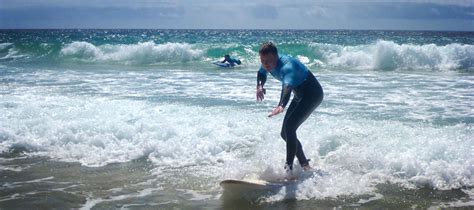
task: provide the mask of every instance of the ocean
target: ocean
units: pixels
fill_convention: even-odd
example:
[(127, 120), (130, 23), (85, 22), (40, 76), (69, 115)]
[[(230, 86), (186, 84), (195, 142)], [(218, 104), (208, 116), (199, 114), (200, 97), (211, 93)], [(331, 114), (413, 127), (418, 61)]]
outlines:
[[(289, 209), (339, 209), (474, 208), (474, 32), (303, 30), (92, 30), (0, 30), (0, 209)], [(267, 117), (279, 101), (281, 84), (270, 76), (266, 83), (267, 93), (264, 102), (255, 102), (256, 73), (260, 64), (258, 52), (261, 43), (269, 40), (276, 43), (280, 52), (298, 58), (315, 74), (325, 92), (324, 100), (297, 132), (313, 167), (319, 171), (275, 192), (239, 196), (225, 196), (219, 182), (225, 179), (268, 179), (282, 174), (285, 157), (285, 143), (279, 136), (284, 113), (271, 118)], [(229, 69), (218, 68), (212, 62), (222, 60), (225, 53), (242, 60), (242, 65)]]

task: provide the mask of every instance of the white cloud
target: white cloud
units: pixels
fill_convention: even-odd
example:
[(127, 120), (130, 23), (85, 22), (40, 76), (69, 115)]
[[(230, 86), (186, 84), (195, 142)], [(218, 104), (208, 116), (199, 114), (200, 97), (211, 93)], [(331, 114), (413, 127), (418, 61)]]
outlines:
[[(168, 28), (172, 27), (183, 28), (255, 28), (259, 29), (266, 28), (341, 29), (371, 29), (379, 27), (398, 27), (397, 21), (403, 21), (403, 27), (398, 29), (409, 28), (410, 22), (413, 22), (413, 28), (430, 29), (438, 24), (440, 29), (446, 27), (450, 29), (455, 26), (467, 30), (474, 30), (472, 18), (474, 0), (377, 0), (301, 0), (291, 2), (287, 0), (235, 0), (231, 1), (223, 0), (104, 0), (0, 0), (0, 18), (4, 18), (0, 23), (0, 27), (5, 27), (1, 22), (21, 25), (27, 21), (22, 15), (27, 13), (39, 20), (49, 20), (49, 24), (69, 18), (81, 20), (76, 13), (80, 11), (95, 16), (98, 21), (91, 23), (84, 21), (76, 21), (81, 27), (89, 25), (97, 28), (102, 24), (106, 27), (126, 27), (130, 25), (137, 27)], [(429, 23), (429, 28), (420, 28), (421, 23)], [(453, 22), (447, 25), (445, 20), (449, 20)], [(74, 21), (64, 20), (66, 23)], [(28, 25), (35, 25), (31, 21)], [(443, 19), (444, 22), (435, 22)], [(462, 25), (459, 21), (464, 21)]]
[(246, 7), (264, 4), (271, 5), (275, 7), (298, 5), (314, 5), (316, 6), (322, 4), (341, 4), (345, 3), (349, 4), (366, 3), (411, 3), (448, 5), (467, 6), (474, 6), (474, 0), (304, 0), (294, 1), (290, 3), (286, 0), (256, 0), (252, 1), (240, 0), (229, 1), (223, 0), (220, 1), (216, 0), (133, 0), (135, 1), (127, 0), (0, 0), (0, 8), (24, 7), (39, 6), (62, 7), (76, 7), (80, 6), (85, 7), (119, 7), (142, 8), (148, 8), (170, 6), (195, 7), (196, 6), (215, 6), (224, 7), (228, 6), (233, 7)]

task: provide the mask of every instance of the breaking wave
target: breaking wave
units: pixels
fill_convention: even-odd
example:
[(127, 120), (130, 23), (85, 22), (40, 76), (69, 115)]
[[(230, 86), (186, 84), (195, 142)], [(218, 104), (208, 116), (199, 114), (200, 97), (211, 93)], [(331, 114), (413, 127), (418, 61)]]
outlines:
[(127, 64), (150, 64), (162, 62), (185, 62), (197, 59), (203, 55), (203, 50), (198, 49), (194, 49), (192, 45), (185, 43), (172, 43), (156, 44), (153, 42), (146, 42), (128, 45), (123, 44), (113, 45), (108, 44), (104, 45), (96, 46), (88, 42), (73, 42), (63, 47), (60, 52), (62, 56), (86, 62), (117, 62)]

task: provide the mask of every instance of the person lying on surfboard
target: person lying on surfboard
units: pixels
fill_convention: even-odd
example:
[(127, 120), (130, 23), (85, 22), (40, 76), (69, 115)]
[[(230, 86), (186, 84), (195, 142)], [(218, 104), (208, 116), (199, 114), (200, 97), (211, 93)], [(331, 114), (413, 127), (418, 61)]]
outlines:
[(280, 100), (275, 109), (270, 113), (269, 117), (282, 113), (289, 101), (292, 92), (295, 94), (288, 108), (283, 121), (281, 132), (281, 136), (286, 142), (286, 159), (285, 168), (287, 175), (292, 175), (293, 162), (296, 156), (300, 164), (305, 171), (310, 170), (309, 159), (306, 158), (301, 144), (297, 137), (296, 131), (298, 128), (322, 102), (324, 93), (322, 88), (318, 81), (307, 67), (298, 60), (290, 56), (278, 54), (277, 47), (271, 42), (262, 43), (259, 53), (261, 65), (257, 73), (257, 88), (256, 95), (257, 101), (262, 101), (266, 92), (264, 88), (268, 73), (281, 82), (282, 86)]
[(242, 62), (238, 59), (230, 57), (231, 56), (227, 54), (227, 55), (224, 56), (224, 60), (220, 62), (223, 63), (228, 62), (231, 66), (235, 66), (235, 64), (240, 65), (241, 63)]

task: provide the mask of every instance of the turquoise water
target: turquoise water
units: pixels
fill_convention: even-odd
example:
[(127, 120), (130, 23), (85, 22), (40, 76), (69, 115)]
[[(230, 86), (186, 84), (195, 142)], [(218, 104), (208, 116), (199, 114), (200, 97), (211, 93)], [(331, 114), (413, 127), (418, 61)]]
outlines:
[(260, 43), (270, 40), (278, 44), (281, 51), (294, 56), (299, 56), (311, 66), (322, 67), (332, 69), (373, 69), (394, 70), (400, 69), (409, 70), (421, 69), (430, 70), (472, 70), (474, 65), (472, 51), (474, 40), (472, 32), (414, 32), (392, 31), (296, 31), (238, 30), (12, 30), (3, 30), (0, 34), (0, 57), (2, 64), (46, 64), (55, 66), (59, 65), (84, 64), (100, 64), (144, 66), (169, 64), (173, 65), (192, 66), (198, 64), (204, 69), (210, 60), (220, 59), (223, 54), (231, 54), (245, 60), (247, 65), (258, 65), (259, 60), (257, 54)]
[[(474, 34), (470, 32), (339, 31), (203, 30), (1, 30), (0, 36), (0, 207), (88, 208), (189, 208), (220, 209), (224, 208), (303, 209), (343, 207), (350, 208), (474, 207), (473, 173), (474, 71)], [(279, 100), (280, 83), (273, 79), (268, 79), (266, 101), (255, 102), (256, 72), (259, 66), (258, 49), (260, 44), (268, 39), (277, 43), (280, 51), (298, 58), (313, 71), (325, 90), (325, 98), (322, 104), (297, 132), (307, 154), (324, 173), (310, 176), (293, 185), (274, 193), (241, 199), (225, 197), (218, 184), (220, 180), (231, 178), (253, 178), (270, 179), (283, 173), (285, 145), (278, 135), (283, 115), (272, 118), (265, 117)], [(220, 69), (210, 63), (222, 59), (225, 53), (242, 59), (244, 65), (228, 70)]]

